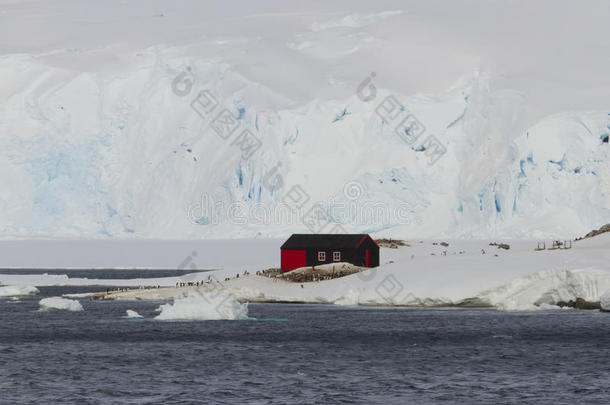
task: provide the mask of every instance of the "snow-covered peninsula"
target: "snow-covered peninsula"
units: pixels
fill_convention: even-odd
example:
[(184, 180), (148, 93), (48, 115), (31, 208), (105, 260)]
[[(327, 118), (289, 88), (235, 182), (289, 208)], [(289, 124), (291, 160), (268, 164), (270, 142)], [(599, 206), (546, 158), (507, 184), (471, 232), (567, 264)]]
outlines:
[[(243, 302), (296, 302), (347, 305), (454, 306), (487, 306), (505, 310), (534, 310), (545, 304), (555, 304), (580, 298), (588, 301), (599, 302), (601, 297), (610, 287), (610, 232), (573, 242), (571, 249), (537, 250), (538, 241), (482, 240), (478, 241), (442, 240), (407, 240), (408, 246), (381, 249), (381, 267), (344, 277), (323, 281), (297, 283), (255, 274), (268, 267), (279, 267), (279, 247), (281, 241), (277, 240), (277, 255), (264, 258), (257, 256), (259, 264), (253, 264), (251, 258), (256, 257), (260, 244), (268, 246), (272, 241), (254, 239), (239, 245), (242, 250), (231, 258), (231, 265), (219, 270), (192, 273), (176, 277), (105, 280), (71, 278), (66, 275), (46, 275), (0, 274), (0, 280), (8, 284), (40, 286), (51, 285), (98, 285), (120, 287), (119, 291), (108, 293), (108, 299), (134, 299), (171, 300), (187, 296), (194, 291), (222, 290), (230, 293)], [(217, 249), (220, 242), (201, 241), (201, 252), (205, 252), (206, 242)], [(232, 252), (232, 240), (221, 242), (224, 251)], [(495, 241), (510, 245), (508, 250), (489, 245)]]

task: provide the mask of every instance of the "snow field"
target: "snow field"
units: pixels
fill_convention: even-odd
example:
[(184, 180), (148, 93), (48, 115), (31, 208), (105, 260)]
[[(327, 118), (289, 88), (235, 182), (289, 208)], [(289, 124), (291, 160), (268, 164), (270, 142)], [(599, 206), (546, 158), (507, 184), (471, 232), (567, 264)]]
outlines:
[[(190, 273), (179, 277), (121, 280), (74, 279), (66, 277), (50, 277), (42, 275), (0, 275), (0, 279), (9, 280), (14, 284), (33, 285), (74, 285), (159, 286), (167, 288), (132, 289), (111, 295), (115, 299), (179, 300), (194, 294), (216, 293), (219, 289), (233, 295), (240, 302), (295, 302), (349, 305), (463, 306), (467, 305), (488, 306), (504, 310), (533, 310), (562, 301), (580, 298), (590, 301), (599, 301), (602, 294), (610, 288), (610, 234), (603, 234), (596, 237), (574, 242), (572, 249), (533, 251), (538, 242), (523, 240), (492, 240), (510, 244), (509, 251), (489, 246), (490, 240), (446, 240), (450, 246), (440, 246), (440, 240), (407, 240), (410, 245), (397, 249), (381, 248), (381, 267), (337, 279), (320, 282), (298, 283), (255, 275), (256, 271), (269, 267), (249, 265), (250, 251), (256, 251), (260, 242), (266, 247), (269, 241), (250, 240), (246, 249), (231, 257), (232, 265), (222, 270)], [(227, 252), (236, 251), (232, 241), (225, 240), (222, 250)], [(181, 282), (204, 282), (202, 286), (174, 287)], [(273, 267), (279, 267), (278, 259), (271, 256), (262, 259)], [(268, 254), (277, 255), (281, 241), (277, 240), (276, 249), (267, 250)], [(180, 309), (180, 305), (163, 316), (171, 316)], [(201, 241), (202, 252), (207, 241)], [(245, 269), (250, 275), (243, 275)], [(236, 312), (228, 309), (229, 314)]]

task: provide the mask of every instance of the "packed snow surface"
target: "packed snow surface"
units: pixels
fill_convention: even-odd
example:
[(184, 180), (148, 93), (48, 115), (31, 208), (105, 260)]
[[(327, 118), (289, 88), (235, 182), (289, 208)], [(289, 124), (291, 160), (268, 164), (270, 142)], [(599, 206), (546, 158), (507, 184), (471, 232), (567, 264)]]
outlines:
[(177, 299), (173, 303), (164, 304), (159, 307), (160, 313), (155, 319), (160, 320), (195, 320), (199, 321), (212, 320), (233, 320), (248, 319), (248, 311), (247, 304), (242, 304), (238, 302), (234, 296), (224, 291), (219, 290), (215, 290), (210, 292), (197, 293), (193, 293), (188, 297)]
[(158, 279), (159, 284), (168, 288), (136, 289), (111, 294), (110, 299), (133, 299), (170, 300), (184, 298), (187, 294), (220, 289), (233, 295), (242, 302), (295, 302), (343, 305), (466, 306), (487, 306), (510, 311), (547, 309), (559, 302), (580, 298), (590, 301), (599, 301), (601, 295), (610, 288), (610, 233), (573, 243), (572, 249), (563, 249), (536, 251), (537, 241), (500, 241), (510, 244), (509, 251), (489, 245), (490, 241), (472, 241), (448, 240), (448, 246), (441, 245), (439, 241), (408, 240), (409, 245), (397, 249), (381, 248), (381, 266), (348, 276), (319, 282), (289, 282), (282, 278), (272, 278), (256, 274), (251, 267), (248, 275), (239, 270), (245, 266), (204, 273), (194, 273), (183, 277), (191, 281), (204, 281), (200, 286), (176, 287), (175, 278), (168, 282)]
[[(580, 298), (590, 301), (599, 301), (602, 294), (610, 288), (610, 233), (574, 242), (572, 248), (536, 251), (539, 242), (532, 240), (407, 240), (408, 246), (381, 249), (380, 267), (355, 274), (327, 281), (297, 283), (255, 274), (259, 270), (279, 266), (279, 247), (283, 241), (277, 239), (273, 255), (264, 259), (270, 267), (249, 264), (250, 251), (256, 251), (259, 243), (265, 246), (269, 241), (252, 239), (243, 251), (231, 247), (244, 247), (229, 240), (223, 242), (222, 251), (237, 252), (230, 257), (233, 265), (220, 270), (205, 272), (195, 272), (177, 277), (105, 280), (18, 274), (0, 275), (0, 279), (10, 279), (12, 284), (35, 285), (109, 285), (137, 287), (124, 292), (111, 293), (109, 299), (123, 299), (180, 300), (191, 294), (216, 293), (221, 290), (231, 294), (240, 302), (290, 302), (323, 303), (340, 305), (487, 306), (505, 310), (538, 310), (543, 304), (554, 305), (559, 302)], [(490, 246), (490, 242), (502, 242), (510, 245), (509, 251)], [(175, 309), (169, 309), (165, 316), (173, 316), (182, 308), (179, 304)], [(206, 241), (201, 241), (201, 251), (206, 250)], [(229, 309), (226, 313), (233, 314), (235, 310)], [(182, 307), (193, 307), (183, 303)]]
[(601, 298), (600, 302), (602, 310), (606, 311), (610, 311), (610, 289), (604, 293)]
[(42, 299), (39, 303), (41, 311), (54, 311), (58, 310), (73, 311), (82, 311), (84, 310), (81, 304), (77, 300), (73, 300), (59, 297), (51, 297)]
[(40, 291), (38, 289), (32, 286), (24, 285), (10, 285), (8, 286), (4, 286), (0, 287), (0, 297), (17, 297), (21, 296), (34, 295)]
[(345, 306), (354, 306), (359, 304), (359, 300), (360, 292), (356, 290), (352, 289), (347, 291), (345, 295), (343, 295), (332, 302), (336, 305)]

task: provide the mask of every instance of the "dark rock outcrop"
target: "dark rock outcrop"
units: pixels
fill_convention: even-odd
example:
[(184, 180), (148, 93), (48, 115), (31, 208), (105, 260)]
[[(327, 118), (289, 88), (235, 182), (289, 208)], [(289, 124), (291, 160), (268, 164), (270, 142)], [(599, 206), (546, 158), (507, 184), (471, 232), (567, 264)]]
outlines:
[(399, 246), (403, 246), (410, 247), (410, 244), (404, 241), (405, 240), (383, 238), (381, 239), (376, 239), (375, 242), (381, 247), (397, 249)]
[(490, 243), (489, 246), (495, 246), (499, 249), (503, 249), (508, 250), (510, 249), (510, 245), (503, 243)]
[(558, 302), (556, 305), (560, 307), (566, 307), (584, 310), (593, 310), (597, 309), (597, 310), (601, 309), (600, 301), (587, 301), (581, 298), (576, 298), (576, 300), (571, 300), (567, 302), (563, 301)]
[(598, 230), (594, 230), (588, 233), (582, 238), (579, 238), (575, 240), (579, 240), (596, 236), (603, 233), (610, 232), (610, 224), (606, 224), (599, 229)]

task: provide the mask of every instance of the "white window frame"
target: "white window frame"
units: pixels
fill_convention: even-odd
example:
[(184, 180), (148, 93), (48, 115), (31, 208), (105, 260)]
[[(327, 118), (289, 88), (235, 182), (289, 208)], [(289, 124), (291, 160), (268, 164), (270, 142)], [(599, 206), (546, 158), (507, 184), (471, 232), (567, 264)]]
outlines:
[(326, 252), (324, 251), (318, 251), (318, 262), (322, 262), (326, 261)]
[(340, 262), (341, 260), (341, 252), (339, 251), (333, 251), (333, 262)]

